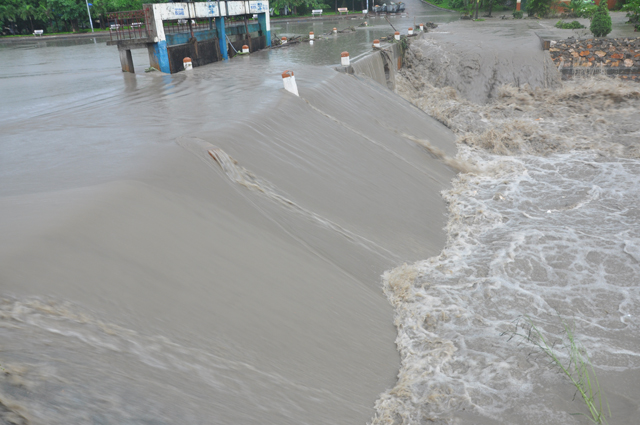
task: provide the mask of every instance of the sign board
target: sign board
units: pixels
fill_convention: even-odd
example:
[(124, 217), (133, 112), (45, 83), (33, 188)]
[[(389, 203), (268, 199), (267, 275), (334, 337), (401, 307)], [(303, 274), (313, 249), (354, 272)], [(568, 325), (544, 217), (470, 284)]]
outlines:
[(195, 14), (197, 18), (206, 17), (216, 17), (220, 16), (217, 3), (211, 2), (197, 2), (199, 3), (194, 3), (195, 7)]
[(265, 13), (269, 11), (269, 2), (267, 1), (251, 1), (249, 2), (250, 6), (250, 12), (253, 13)]

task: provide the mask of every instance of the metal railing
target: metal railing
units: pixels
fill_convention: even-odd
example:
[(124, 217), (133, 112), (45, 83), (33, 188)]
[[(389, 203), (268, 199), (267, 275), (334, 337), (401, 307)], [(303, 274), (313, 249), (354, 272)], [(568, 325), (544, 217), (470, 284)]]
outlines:
[(198, 31), (215, 29), (215, 20), (208, 18), (198, 18), (196, 19), (184, 19), (163, 21), (163, 25), (165, 34), (188, 33), (192, 31)]
[(148, 17), (144, 10), (138, 10), (132, 11), (113, 12), (108, 15), (108, 19), (110, 35), (112, 41), (117, 40), (144, 39), (149, 37), (147, 30), (148, 26)]

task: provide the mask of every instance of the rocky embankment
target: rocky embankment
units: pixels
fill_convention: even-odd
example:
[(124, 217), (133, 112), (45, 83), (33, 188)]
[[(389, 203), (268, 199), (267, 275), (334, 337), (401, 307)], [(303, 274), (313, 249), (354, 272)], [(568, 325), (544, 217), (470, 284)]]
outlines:
[(640, 38), (597, 38), (581, 40), (570, 38), (565, 40), (552, 41), (549, 50), (554, 63), (562, 73), (564, 78), (569, 78), (578, 71), (585, 71), (589, 69), (596, 72), (603, 72), (608, 74), (617, 75), (624, 79), (640, 79)]

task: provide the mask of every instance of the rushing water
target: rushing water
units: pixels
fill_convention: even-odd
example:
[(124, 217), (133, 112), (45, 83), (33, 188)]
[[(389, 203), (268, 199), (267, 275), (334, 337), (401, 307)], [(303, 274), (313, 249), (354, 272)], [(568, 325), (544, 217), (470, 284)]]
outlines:
[[(440, 255), (413, 265), (396, 268), (385, 275), (385, 289), (396, 310), (397, 342), (403, 361), (397, 385), (378, 400), (375, 423), (551, 423), (576, 424), (589, 422), (587, 408), (568, 379), (536, 345), (526, 339), (533, 323), (566, 366), (570, 366), (568, 328), (592, 360), (602, 391), (611, 408), (610, 423), (637, 424), (640, 363), (639, 315), (640, 235), (638, 230), (640, 94), (636, 83), (624, 84), (601, 76), (563, 84), (550, 77), (541, 57), (537, 67), (514, 51), (531, 41), (526, 38), (502, 40), (495, 33), (504, 31), (491, 24), (476, 32), (477, 41), (458, 46), (452, 44), (468, 36), (469, 28), (459, 24), (446, 27), (456, 36), (434, 33), (412, 45), (408, 58), (410, 69), (397, 78), (400, 93), (459, 133), (459, 162), (467, 162), (468, 173), (459, 175), (445, 197), (449, 205), (448, 243)], [(524, 78), (531, 84), (520, 88), (501, 84), (516, 84)], [(480, 73), (465, 74), (467, 68), (480, 65)], [(473, 104), (464, 97), (482, 101)], [(490, 49), (498, 41), (501, 49)]]
[[(397, 77), (398, 92), (418, 108), (373, 81), (334, 72), (341, 50), (357, 58), (369, 51), (372, 40), (393, 31), (385, 19), (374, 18), (353, 33), (325, 37), (313, 43), (266, 51), (173, 75), (140, 72), (147, 66), (146, 51), (134, 51), (135, 75), (121, 73), (117, 51), (97, 41), (0, 45), (0, 134), (0, 365), (0, 421), (7, 423), (271, 423), (286, 424), (385, 423), (588, 423), (575, 391), (532, 345), (503, 336), (525, 314), (561, 348), (563, 318), (586, 347), (614, 413), (611, 423), (633, 424), (638, 416), (638, 327), (640, 239), (638, 232), (638, 93), (635, 88), (601, 80), (563, 84), (555, 79), (536, 50), (535, 21), (504, 29), (491, 21), (478, 36), (453, 23), (414, 43), (408, 57), (408, 68)], [(322, 34), (361, 22), (346, 20), (273, 24), (278, 35)], [(409, 16), (389, 18), (400, 30), (422, 21), (448, 22), (454, 17), (414, 2), (408, 3)], [(285, 69), (294, 69), (301, 98), (283, 92), (280, 74)], [(378, 279), (383, 272), (385, 296)]]

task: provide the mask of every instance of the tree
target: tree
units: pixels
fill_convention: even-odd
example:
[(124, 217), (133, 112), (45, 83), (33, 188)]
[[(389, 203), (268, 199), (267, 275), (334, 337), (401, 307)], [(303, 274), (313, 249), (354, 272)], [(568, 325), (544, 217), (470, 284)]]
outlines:
[(605, 0), (601, 0), (600, 4), (591, 21), (590, 30), (595, 37), (604, 37), (612, 31), (612, 23), (608, 8), (607, 1)]
[(487, 17), (492, 17), (492, 10), (494, 2), (494, 0), (487, 0), (489, 1), (488, 6), (488, 10)]

